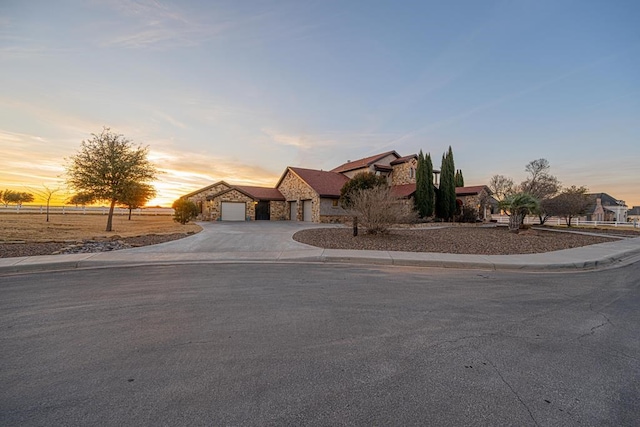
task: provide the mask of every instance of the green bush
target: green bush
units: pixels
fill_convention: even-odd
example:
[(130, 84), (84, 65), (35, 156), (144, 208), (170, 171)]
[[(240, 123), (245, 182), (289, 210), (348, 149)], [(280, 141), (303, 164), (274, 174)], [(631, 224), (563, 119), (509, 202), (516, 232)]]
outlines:
[(184, 225), (193, 219), (197, 217), (198, 213), (198, 208), (196, 204), (189, 200), (181, 198), (175, 201), (172, 206), (174, 210), (174, 215), (173, 217), (174, 221), (178, 222)]

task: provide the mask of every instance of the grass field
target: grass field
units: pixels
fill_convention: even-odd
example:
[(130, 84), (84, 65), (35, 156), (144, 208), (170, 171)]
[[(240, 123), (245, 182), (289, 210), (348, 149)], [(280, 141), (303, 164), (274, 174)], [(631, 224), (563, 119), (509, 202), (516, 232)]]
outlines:
[(15, 241), (40, 242), (45, 241), (62, 241), (116, 236), (125, 237), (139, 236), (150, 234), (166, 234), (196, 232), (202, 230), (198, 225), (191, 223), (184, 225), (174, 222), (171, 216), (134, 216), (129, 221), (126, 216), (118, 215), (113, 217), (113, 232), (105, 232), (107, 215), (95, 215), (61, 214), (51, 215), (47, 224), (45, 214), (0, 214), (0, 242)]

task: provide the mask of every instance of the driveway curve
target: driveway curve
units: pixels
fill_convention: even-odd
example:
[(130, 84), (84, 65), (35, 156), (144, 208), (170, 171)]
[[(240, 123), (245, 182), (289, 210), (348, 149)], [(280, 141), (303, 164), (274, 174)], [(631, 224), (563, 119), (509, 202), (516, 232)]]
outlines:
[(282, 221), (254, 221), (250, 222), (201, 222), (197, 224), (202, 227), (202, 231), (189, 237), (155, 245), (146, 246), (129, 250), (128, 251), (139, 253), (200, 253), (273, 252), (305, 250), (317, 250), (318, 248), (294, 241), (292, 237), (297, 231), (310, 228), (329, 227), (341, 227), (341, 225)]

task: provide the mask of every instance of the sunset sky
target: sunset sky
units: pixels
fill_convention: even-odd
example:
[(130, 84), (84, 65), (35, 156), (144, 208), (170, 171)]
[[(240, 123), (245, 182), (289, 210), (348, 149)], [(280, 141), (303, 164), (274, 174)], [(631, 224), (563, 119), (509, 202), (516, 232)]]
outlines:
[(522, 181), (528, 161), (545, 157), (564, 186), (585, 185), (592, 192), (605, 192), (632, 205), (640, 205), (640, 0), (391, 1), (251, 1), (71, 0), (49, 1), (2, 0), (0, 6), (0, 187), (23, 191), (64, 186), (64, 159), (76, 153), (81, 143), (107, 126), (138, 144), (149, 146), (152, 159), (163, 172), (155, 184), (159, 194), (150, 204), (169, 205), (181, 195), (222, 179), (233, 184), (274, 186), (287, 165), (328, 170), (346, 161), (393, 149), (405, 156), (421, 149), (432, 154), (436, 169), (447, 146), (452, 145), (457, 169), (462, 168), (467, 186), (485, 184), (497, 172)]

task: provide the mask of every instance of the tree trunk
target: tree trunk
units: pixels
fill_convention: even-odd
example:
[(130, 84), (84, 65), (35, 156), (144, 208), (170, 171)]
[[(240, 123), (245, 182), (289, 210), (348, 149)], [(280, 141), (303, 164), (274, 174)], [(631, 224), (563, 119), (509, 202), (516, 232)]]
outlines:
[(520, 215), (515, 213), (509, 216), (509, 223), (508, 228), (509, 226), (509, 231), (513, 233), (519, 233), (520, 223), (521, 225)]
[(47, 201), (46, 216), (46, 222), (49, 222), (49, 201)]
[(116, 199), (112, 199), (110, 206), (107, 223), (106, 230), (107, 232), (111, 232), (112, 230), (112, 222), (114, 209), (116, 201)]
[(132, 210), (132, 208), (129, 208), (128, 220), (131, 220)]

